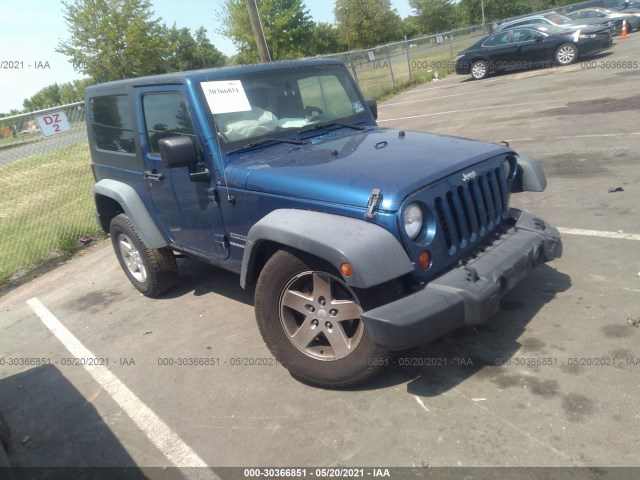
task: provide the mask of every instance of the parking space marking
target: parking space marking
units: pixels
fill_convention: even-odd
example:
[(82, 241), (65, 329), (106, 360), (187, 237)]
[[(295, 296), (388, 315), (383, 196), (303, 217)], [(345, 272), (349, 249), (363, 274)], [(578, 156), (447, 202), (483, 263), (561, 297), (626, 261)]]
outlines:
[[(378, 105), (378, 109), (394, 106), (407, 104), (427, 102), (438, 99), (442, 99), (447, 98), (461, 96), (477, 95), (479, 91), (470, 91), (466, 92), (448, 95), (432, 97), (425, 98), (421, 99), (413, 100), (402, 101), (394, 103), (387, 103), (380, 105)], [(513, 88), (511, 89), (501, 89), (500, 92), (501, 95), (506, 92), (513, 91), (517, 91), (521, 88)]]
[(623, 233), (603, 231), (566, 228), (558, 227), (558, 231), (563, 234), (587, 236), (609, 238), (640, 241), (640, 234)]
[(640, 132), (623, 132), (621, 133), (613, 133), (591, 134), (568, 135), (560, 136), (531, 137), (527, 138), (507, 139), (505, 141), (512, 142), (542, 141), (555, 140), (582, 139), (593, 138), (625, 137), (630, 135), (635, 136), (640, 135)]
[[(111, 397), (153, 444), (173, 465), (182, 469), (187, 478), (203, 478), (216, 479), (218, 478), (210, 469), (186, 470), (192, 467), (207, 467), (206, 463), (162, 420), (107, 368), (101, 365), (84, 365), (85, 369), (93, 378)], [(39, 300), (35, 296), (26, 302), (45, 325), (75, 358), (96, 358), (94, 354), (81, 343)]]
[(393, 118), (389, 119), (377, 120), (378, 123), (411, 119), (442, 115), (446, 115), (458, 113), (475, 112), (483, 110), (500, 109), (512, 109), (513, 107), (535, 105), (547, 103), (557, 104), (557, 100), (546, 100), (548, 101), (543, 101), (519, 103), (504, 105), (499, 105), (466, 109), (423, 114), (419, 114)]

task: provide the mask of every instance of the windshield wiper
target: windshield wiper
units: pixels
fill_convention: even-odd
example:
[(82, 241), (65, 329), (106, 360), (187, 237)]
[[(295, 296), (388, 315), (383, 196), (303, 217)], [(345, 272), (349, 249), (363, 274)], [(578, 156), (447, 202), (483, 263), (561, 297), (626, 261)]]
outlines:
[(327, 127), (334, 126), (338, 126), (342, 127), (349, 128), (361, 131), (366, 130), (367, 127), (334, 121), (328, 121), (326, 122), (322, 122), (300, 130), (296, 133), (300, 134), (305, 133)]
[(271, 142), (289, 143), (291, 144), (300, 145), (309, 144), (310, 142), (303, 140), (294, 139), (286, 138), (263, 138), (263, 139), (256, 141), (234, 149), (227, 152), (227, 154), (239, 153), (239, 152), (251, 149), (258, 146)]

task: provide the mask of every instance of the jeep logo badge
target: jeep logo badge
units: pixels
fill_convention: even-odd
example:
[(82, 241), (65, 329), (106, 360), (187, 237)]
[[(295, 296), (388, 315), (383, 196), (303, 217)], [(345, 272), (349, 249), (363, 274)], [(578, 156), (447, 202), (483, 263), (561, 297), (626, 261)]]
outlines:
[(470, 171), (472, 172), (464, 173), (462, 176), (462, 181), (465, 182), (475, 179), (477, 176), (477, 175), (476, 171)]

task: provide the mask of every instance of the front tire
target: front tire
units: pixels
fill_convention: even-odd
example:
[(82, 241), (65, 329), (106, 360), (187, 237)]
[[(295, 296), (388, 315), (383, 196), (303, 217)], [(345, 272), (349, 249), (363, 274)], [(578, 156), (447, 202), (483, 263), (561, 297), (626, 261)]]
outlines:
[(560, 65), (569, 65), (573, 63), (577, 60), (578, 56), (578, 50), (576, 46), (572, 44), (563, 44), (556, 50), (555, 57), (556, 62)]
[(361, 316), (363, 310), (358, 298), (351, 288), (325, 263), (307, 255), (278, 251), (267, 262), (258, 279), (255, 296), (255, 310), (257, 322), (263, 339), (273, 355), (296, 378), (308, 384), (326, 388), (342, 388), (355, 386), (369, 380), (388, 363), (389, 352), (371, 342)]
[(112, 219), (110, 226), (111, 241), (117, 258), (123, 270), (135, 288), (148, 297), (155, 297), (167, 291), (175, 285), (177, 278), (177, 265), (175, 257), (172, 251), (166, 248), (156, 249), (147, 248), (139, 236), (134, 226), (128, 217), (122, 213)]
[(487, 62), (483, 60), (479, 60), (474, 62), (471, 66), (471, 77), (475, 80), (479, 80), (484, 79), (488, 75), (489, 71), (489, 66)]

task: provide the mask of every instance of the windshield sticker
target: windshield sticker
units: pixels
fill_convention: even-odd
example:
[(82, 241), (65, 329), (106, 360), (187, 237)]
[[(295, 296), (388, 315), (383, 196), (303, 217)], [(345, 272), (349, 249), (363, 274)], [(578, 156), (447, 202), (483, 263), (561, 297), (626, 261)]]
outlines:
[(364, 111), (364, 107), (362, 106), (361, 102), (357, 101), (359, 102), (353, 102), (352, 104), (352, 108), (354, 113), (360, 113)]
[(202, 87), (210, 109), (213, 114), (218, 114), (250, 111), (251, 107), (242, 84), (240, 80), (230, 80), (228, 81), (216, 81), (202, 82)]

